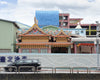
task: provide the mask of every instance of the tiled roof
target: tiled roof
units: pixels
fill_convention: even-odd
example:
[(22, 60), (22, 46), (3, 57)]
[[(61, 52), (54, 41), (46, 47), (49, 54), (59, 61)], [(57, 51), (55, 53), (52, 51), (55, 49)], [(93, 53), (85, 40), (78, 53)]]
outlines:
[(54, 26), (48, 26), (41, 29), (46, 33), (50, 35), (55, 36), (61, 32), (62, 29), (62, 32), (66, 35), (71, 35), (71, 31), (65, 30), (67, 31), (63, 31), (63, 28), (59, 28)]

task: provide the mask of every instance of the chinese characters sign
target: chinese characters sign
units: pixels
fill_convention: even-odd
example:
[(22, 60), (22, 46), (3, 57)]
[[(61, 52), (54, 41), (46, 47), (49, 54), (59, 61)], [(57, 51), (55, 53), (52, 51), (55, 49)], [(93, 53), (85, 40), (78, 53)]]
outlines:
[(22, 59), (27, 59), (27, 56), (6, 56), (8, 57), (4, 56), (0, 56), (0, 62), (7, 62), (5, 61), (10, 62), (16, 61)]

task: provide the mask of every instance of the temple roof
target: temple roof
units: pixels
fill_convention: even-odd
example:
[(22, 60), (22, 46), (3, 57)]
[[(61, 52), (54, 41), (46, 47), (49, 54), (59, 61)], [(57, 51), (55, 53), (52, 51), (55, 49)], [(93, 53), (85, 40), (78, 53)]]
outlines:
[[(71, 31), (66, 30), (68, 31), (63, 31), (63, 28), (59, 28), (51, 25), (47, 26), (42, 28), (42, 29), (44, 32), (53, 36), (57, 36), (61, 33), (63, 33), (64, 37), (65, 36), (71, 35)], [(60, 36), (61, 36), (61, 35), (60, 34)]]
[(64, 32), (62, 28), (59, 33), (56, 35), (54, 36), (57, 37), (69, 37), (69, 35)]
[(34, 24), (31, 28), (21, 35), (19, 36), (39, 36), (43, 35), (48, 36), (48, 34), (47, 34), (40, 28), (39, 27), (37, 24)]
[(59, 31), (59, 28), (51, 25), (47, 26), (46, 26), (41, 29), (46, 33), (54, 36), (55, 35), (59, 33), (58, 29)]

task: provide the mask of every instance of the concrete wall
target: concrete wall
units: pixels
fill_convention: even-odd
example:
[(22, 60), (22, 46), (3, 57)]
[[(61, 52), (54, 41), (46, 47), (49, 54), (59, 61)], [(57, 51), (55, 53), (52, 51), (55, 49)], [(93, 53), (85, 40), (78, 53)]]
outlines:
[[(5, 65), (10, 63), (16, 60), (17, 59), (27, 58), (28, 59), (39, 59), (41, 63), (41, 66), (46, 67), (97, 67), (97, 54), (52, 54), (46, 53), (48, 54), (43, 54), (39, 53), (41, 54), (27, 53), (17, 53), (19, 54), (11, 53), (6, 53), (4, 54), (0, 53), (0, 66), (5, 66)], [(4, 58), (5, 56), (5, 62), (1, 62), (1, 57), (3, 57)]]
[(13, 51), (14, 53), (14, 44), (16, 40), (16, 32), (17, 28), (15, 27), (13, 23), (5, 21), (0, 21), (0, 49), (10, 49), (12, 53)]
[(0, 74), (0, 80), (100, 80), (100, 74)]

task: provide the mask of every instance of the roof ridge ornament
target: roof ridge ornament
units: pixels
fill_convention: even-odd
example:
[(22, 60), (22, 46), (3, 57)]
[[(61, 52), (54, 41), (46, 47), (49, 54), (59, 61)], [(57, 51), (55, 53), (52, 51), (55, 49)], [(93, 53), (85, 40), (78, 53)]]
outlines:
[(76, 28), (74, 29), (82, 29), (82, 28), (79, 22), (78, 21)]
[(38, 24), (38, 21), (35, 16), (34, 19), (35, 24)]

